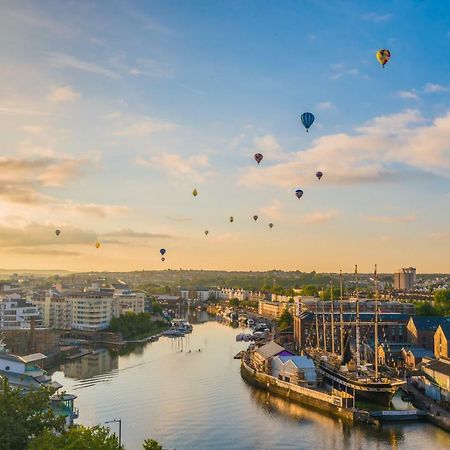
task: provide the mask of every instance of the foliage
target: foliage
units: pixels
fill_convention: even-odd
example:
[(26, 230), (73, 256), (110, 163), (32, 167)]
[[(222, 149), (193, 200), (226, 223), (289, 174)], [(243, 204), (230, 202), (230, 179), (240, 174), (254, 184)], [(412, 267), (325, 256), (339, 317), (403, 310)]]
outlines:
[(30, 439), (41, 434), (48, 429), (49, 432), (60, 431), (63, 429), (65, 421), (63, 417), (56, 417), (49, 406), (49, 400), (52, 392), (46, 388), (37, 389), (24, 394), (22, 390), (10, 386), (5, 377), (0, 394), (1, 401), (0, 414), (0, 448), (11, 450), (22, 450), (28, 447), (28, 443)]
[(156, 334), (169, 327), (168, 326), (167, 322), (160, 320), (155, 321), (151, 320), (151, 315), (147, 313), (141, 313), (137, 314), (133, 313), (127, 313), (119, 317), (111, 318), (109, 330), (113, 332), (117, 332), (121, 333), (124, 339), (137, 339), (142, 338)]
[(416, 302), (414, 306), (415, 308), (415, 314), (419, 316), (432, 316), (439, 315), (437, 309), (432, 306), (431, 303), (427, 302)]
[[(322, 300), (328, 301), (331, 300), (331, 288), (326, 288), (328, 289), (324, 289), (321, 293), (321, 296)], [(333, 296), (334, 300), (335, 300), (339, 299), (340, 295), (340, 288), (333, 287)]]
[(293, 321), (293, 317), (291, 313), (290, 313), (288, 309), (285, 309), (281, 315), (278, 322), (278, 326), (280, 330), (282, 330), (288, 328), (292, 325)]
[(152, 304), (153, 313), (156, 314), (160, 314), (160, 316), (163, 312), (163, 308), (157, 301), (153, 301)]
[(309, 296), (317, 296), (318, 294), (318, 288), (314, 285), (306, 285), (302, 287), (302, 295)]
[(450, 290), (448, 289), (439, 289), (435, 291), (434, 296), (434, 305), (438, 312), (442, 315), (447, 316), (445, 315), (450, 315)]
[(91, 427), (75, 426), (64, 431), (63, 433), (56, 435), (46, 430), (42, 435), (35, 438), (30, 442), (29, 450), (124, 450), (123, 446), (119, 445), (117, 437), (109, 432), (109, 428), (98, 426)]
[(229, 305), (233, 307), (238, 307), (240, 304), (239, 300), (236, 298), (234, 298), (229, 300)]
[(152, 439), (146, 439), (144, 442), (143, 446), (144, 450), (164, 450), (163, 448), (156, 440)]

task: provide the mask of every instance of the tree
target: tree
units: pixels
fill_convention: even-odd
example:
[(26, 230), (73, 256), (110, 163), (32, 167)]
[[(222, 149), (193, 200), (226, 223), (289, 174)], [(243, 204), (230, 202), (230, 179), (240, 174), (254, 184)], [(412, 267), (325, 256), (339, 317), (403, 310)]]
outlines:
[(124, 450), (123, 446), (119, 445), (117, 437), (109, 432), (109, 428), (98, 426), (91, 427), (79, 426), (74, 426), (57, 435), (46, 430), (43, 434), (33, 439), (30, 443), (29, 450), (118, 450)]
[(421, 316), (430, 316), (437, 315), (438, 313), (436, 309), (428, 302), (423, 302), (425, 303), (419, 302), (421, 303), (417, 302), (414, 306), (416, 315)]
[(145, 439), (143, 446), (144, 450), (164, 450), (163, 448), (156, 440), (152, 439), (147, 439), (146, 441)]
[(436, 308), (439, 312), (440, 314), (445, 316), (450, 314), (450, 290), (448, 289), (439, 289), (434, 292), (434, 304)]
[(59, 432), (63, 430), (65, 422), (65, 418), (55, 416), (49, 405), (52, 392), (47, 388), (38, 389), (25, 393), (20, 389), (11, 387), (8, 382), (7, 378), (4, 378), (2, 388), (0, 391), (0, 448), (11, 450), (22, 450), (28, 448), (29, 439), (40, 435), (47, 430), (50, 432)]
[(312, 285), (304, 285), (302, 289), (302, 294), (306, 296), (317, 296), (318, 294), (318, 290), (316, 286)]
[(232, 300), (231, 298), (229, 302), (230, 306), (234, 307), (238, 307), (239, 305), (239, 300), (237, 298), (233, 298)]
[(293, 321), (293, 317), (291, 313), (290, 313), (288, 309), (285, 309), (281, 315), (278, 322), (278, 325), (281, 331), (282, 330), (288, 328), (292, 325)]

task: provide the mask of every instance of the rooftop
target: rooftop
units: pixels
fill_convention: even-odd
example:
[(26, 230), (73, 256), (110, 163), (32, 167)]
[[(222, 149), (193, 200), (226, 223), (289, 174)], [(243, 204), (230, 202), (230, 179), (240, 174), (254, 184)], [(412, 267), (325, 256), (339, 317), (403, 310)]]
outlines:
[(430, 316), (415, 316), (411, 318), (417, 330), (423, 331), (430, 330), (436, 330), (439, 325), (447, 323), (450, 324), (450, 317)]
[(265, 359), (272, 357), (280, 353), (285, 350), (282, 346), (279, 345), (272, 341), (258, 348), (255, 352), (259, 354)]

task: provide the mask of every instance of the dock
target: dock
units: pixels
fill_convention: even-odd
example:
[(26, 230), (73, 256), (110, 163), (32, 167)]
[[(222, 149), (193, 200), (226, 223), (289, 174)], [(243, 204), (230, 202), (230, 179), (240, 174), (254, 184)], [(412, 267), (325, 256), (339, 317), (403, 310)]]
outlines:
[(375, 411), (371, 411), (370, 415), (381, 422), (390, 422), (411, 421), (422, 420), (426, 419), (427, 414), (425, 411), (414, 409), (410, 410), (393, 410)]

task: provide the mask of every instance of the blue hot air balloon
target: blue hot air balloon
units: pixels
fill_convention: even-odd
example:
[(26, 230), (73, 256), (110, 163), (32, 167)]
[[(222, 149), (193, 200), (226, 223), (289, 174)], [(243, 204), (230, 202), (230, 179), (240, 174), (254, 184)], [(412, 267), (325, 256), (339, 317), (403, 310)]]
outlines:
[(301, 189), (297, 189), (295, 192), (296, 195), (299, 200), (303, 195), (303, 191)]
[(166, 249), (162, 248), (161, 250), (160, 248), (160, 253), (162, 256), (166, 253)]
[(306, 112), (301, 115), (301, 121), (304, 126), (304, 128), (305, 126), (307, 133), (310, 127), (313, 123), (315, 119), (314, 115), (313, 114), (309, 112)]

